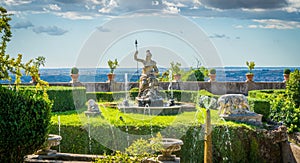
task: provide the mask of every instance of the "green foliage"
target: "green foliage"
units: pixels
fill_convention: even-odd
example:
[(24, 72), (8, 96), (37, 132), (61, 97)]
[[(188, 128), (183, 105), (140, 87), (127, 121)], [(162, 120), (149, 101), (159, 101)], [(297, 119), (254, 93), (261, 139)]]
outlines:
[(204, 67), (199, 67), (201, 68), (193, 69), (192, 69), (185, 73), (183, 77), (182, 78), (183, 81), (204, 81), (204, 77), (206, 77), (208, 73), (208, 70)]
[(79, 69), (77, 67), (73, 67), (71, 70), (71, 74), (78, 74), (79, 73)]
[(300, 72), (297, 68), (293, 73), (290, 74), (290, 78), (288, 82), (286, 84), (286, 92), (289, 99), (295, 103), (295, 107), (298, 108), (300, 107)]
[(170, 70), (171, 70), (173, 74), (179, 74), (180, 73), (180, 69), (181, 63), (178, 62), (174, 63), (173, 61), (169, 64), (171, 65)]
[(155, 153), (160, 151), (163, 149), (162, 140), (162, 135), (159, 133), (157, 133), (156, 137), (151, 138), (149, 141), (142, 139), (143, 138), (135, 140), (129, 147), (125, 149), (128, 154), (135, 156), (147, 156), (147, 154), (151, 153)]
[(263, 116), (263, 120), (264, 120), (268, 119), (270, 112), (270, 102), (268, 100), (262, 99), (248, 98), (248, 102), (250, 107), (250, 110), (256, 112), (254, 113), (262, 114)]
[(291, 70), (289, 68), (285, 68), (284, 70), (284, 74), (290, 74), (291, 72)]
[(53, 100), (53, 104), (52, 111), (55, 112), (61, 112), (71, 110), (75, 110), (84, 106), (85, 106), (86, 100), (86, 91), (85, 87), (50, 87), (47, 92), (50, 100)]
[[(52, 86), (47, 89), (48, 98), (53, 102), (52, 111), (53, 112), (60, 112), (72, 110), (76, 110), (76, 108), (80, 108), (84, 106), (85, 106), (86, 100), (86, 88), (84, 87), (74, 87), (56, 86)], [(26, 86), (24, 87), (20, 87), (20, 90), (30, 90), (34, 92), (35, 92), (35, 88), (34, 87), (30, 87)]]
[(216, 69), (214, 68), (212, 68), (209, 70), (209, 74), (216, 74)]
[(37, 87), (41, 87), (45, 92), (48, 85), (48, 83), (40, 79), (38, 72), (40, 65), (44, 65), (45, 59), (45, 57), (38, 57), (34, 59), (29, 60), (27, 63), (22, 63), (22, 55), (18, 54), (17, 58), (10, 57), (10, 55), (6, 54), (6, 50), (7, 44), (10, 40), (12, 36), (11, 29), (11, 25), (10, 27), (9, 21), (11, 21), (11, 15), (7, 13), (6, 9), (0, 6), (0, 35), (2, 35), (1, 39), (0, 52), (0, 80), (11, 80), (11, 78), (9, 75), (10, 72), (16, 76), (15, 84), (17, 84), (17, 87), (21, 82), (21, 75), (22, 77), (21, 69), (25, 70), (26, 75), (30, 75), (34, 77), (35, 78), (37, 83)]
[(110, 73), (112, 73), (113, 74), (115, 69), (116, 69), (118, 65), (119, 67), (118, 61), (116, 58), (114, 61), (110, 60), (108, 60), (108, 65), (110, 69)]
[(251, 98), (255, 98), (268, 100), (271, 96), (280, 94), (285, 93), (285, 89), (266, 89), (264, 90), (252, 90), (248, 92), (248, 96)]
[(252, 70), (253, 70), (255, 66), (255, 62), (253, 61), (249, 61), (251, 62), (246, 61), (246, 65), (248, 66), (249, 73), (252, 74), (253, 73)]
[(31, 91), (22, 91), (10, 90), (1, 86), (0, 87), (0, 143), (0, 162), (23, 162), (24, 155), (32, 154), (42, 146), (45, 141), (47, 137), (48, 131), (48, 126), (50, 125), (51, 111), (51, 102), (47, 100), (39, 93), (35, 93)]
[(93, 99), (100, 102), (111, 102), (120, 100), (125, 98), (125, 92), (88, 92), (86, 93), (87, 99)]

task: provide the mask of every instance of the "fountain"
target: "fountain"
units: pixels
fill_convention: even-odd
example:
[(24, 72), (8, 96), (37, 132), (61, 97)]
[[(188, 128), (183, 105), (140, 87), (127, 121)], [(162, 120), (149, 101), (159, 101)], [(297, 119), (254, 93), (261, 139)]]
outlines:
[(218, 100), (219, 110), (219, 115), (220, 117), (225, 119), (226, 120), (230, 120), (242, 122), (249, 123), (256, 125), (262, 125), (262, 115), (254, 112), (249, 111), (249, 107), (247, 99), (244, 95), (240, 94), (227, 94), (220, 96)]
[[(146, 52), (146, 59), (141, 59), (137, 57), (138, 53), (138, 51), (135, 52), (134, 57), (135, 60), (144, 64), (142, 74), (140, 78), (139, 85), (139, 92), (137, 97), (136, 98), (137, 105), (130, 105), (127, 98), (128, 98), (126, 94), (126, 99), (124, 100), (122, 105), (119, 106), (119, 108), (122, 112), (131, 113), (137, 113), (144, 114), (147, 112), (148, 114), (157, 115), (172, 115), (177, 114), (181, 112), (181, 106), (175, 105), (172, 96), (169, 102), (165, 102), (160, 94), (158, 85), (159, 83), (157, 78), (156, 77), (158, 73), (158, 69), (156, 66), (156, 62), (151, 59), (152, 55), (149, 49)], [(127, 80), (127, 76), (125, 76), (125, 88), (127, 88)]]

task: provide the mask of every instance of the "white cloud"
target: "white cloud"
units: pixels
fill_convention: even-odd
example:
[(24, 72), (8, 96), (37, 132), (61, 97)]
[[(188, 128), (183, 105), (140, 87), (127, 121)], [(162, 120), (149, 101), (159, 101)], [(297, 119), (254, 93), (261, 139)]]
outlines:
[(287, 0), (287, 1), (289, 5), (287, 7), (283, 8), (283, 10), (288, 12), (291, 13), (296, 12), (300, 12), (300, 0)]
[(4, 0), (4, 4), (8, 5), (9, 6), (15, 6), (27, 4), (32, 3), (32, 0)]
[(88, 20), (92, 19), (96, 16), (95, 14), (91, 15), (87, 15), (77, 12), (58, 12), (60, 13), (55, 13), (55, 14), (67, 19), (76, 20)]
[(33, 32), (38, 33), (36, 34), (45, 33), (49, 35), (57, 36), (65, 34), (65, 33), (69, 31), (63, 29), (56, 26), (41, 26), (33, 28)]
[(250, 25), (247, 27), (252, 28), (256, 28), (273, 29), (280, 29), (278, 30), (291, 29), (300, 28), (300, 22), (292, 21), (286, 21), (274, 19), (264, 19), (260, 20), (253, 20), (253, 21), (261, 24), (257, 25)]
[(50, 4), (49, 7), (50, 10), (56, 11), (60, 11), (61, 10), (61, 6), (60, 8), (57, 4)]

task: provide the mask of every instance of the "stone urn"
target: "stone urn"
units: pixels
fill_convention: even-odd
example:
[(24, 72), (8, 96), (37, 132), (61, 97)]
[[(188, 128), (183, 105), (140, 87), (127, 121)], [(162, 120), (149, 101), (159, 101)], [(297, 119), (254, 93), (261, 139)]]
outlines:
[(115, 77), (115, 74), (109, 73), (108, 75), (107, 73), (108, 81), (106, 82), (113, 82)]
[(43, 144), (43, 148), (36, 153), (39, 155), (45, 155), (54, 154), (58, 152), (55, 150), (51, 150), (51, 149), (52, 146), (56, 146), (60, 144), (60, 142), (62, 139), (62, 137), (58, 135), (50, 134), (49, 133), (48, 138), (44, 145)]
[(181, 80), (181, 74), (174, 74), (174, 78), (175, 82), (180, 82)]
[(284, 78), (284, 81), (282, 82), (285, 82), (289, 80), (289, 78), (290, 74), (283, 74)]
[(210, 79), (209, 78), (208, 82), (215, 82), (216, 80), (216, 74), (210, 74), (208, 75)]
[(181, 149), (181, 145), (183, 145), (183, 141), (179, 139), (167, 138), (163, 138), (161, 144), (162, 142), (163, 147), (162, 151), (161, 149), (162, 155), (159, 155), (158, 158), (159, 161), (175, 161), (176, 159), (176, 155), (172, 155), (172, 152), (179, 151)]
[(253, 82), (254, 74), (250, 73), (247, 73), (246, 76), (246, 82)]

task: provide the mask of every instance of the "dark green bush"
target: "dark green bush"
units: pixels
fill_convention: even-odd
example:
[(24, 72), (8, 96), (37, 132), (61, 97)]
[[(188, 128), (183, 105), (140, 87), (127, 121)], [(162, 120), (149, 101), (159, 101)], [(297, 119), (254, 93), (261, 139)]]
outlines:
[(85, 87), (50, 87), (47, 92), (49, 96), (49, 99), (53, 101), (53, 105), (52, 110), (54, 112), (60, 112), (72, 110), (76, 110), (76, 108), (80, 108), (84, 106), (86, 102), (86, 91)]
[(126, 95), (125, 92), (89, 92), (87, 93), (86, 94), (86, 98), (89, 99), (93, 99), (100, 102), (111, 102), (120, 100), (125, 98)]
[(23, 162), (24, 156), (33, 153), (41, 147), (47, 138), (50, 121), (51, 113), (51, 103), (49, 100), (45, 100), (42, 95), (36, 94), (31, 91), (20, 91), (10, 90), (1, 86), (0, 87), (0, 162)]
[(248, 98), (248, 102), (250, 107), (250, 110), (256, 112), (254, 113), (262, 114), (263, 116), (263, 120), (265, 120), (269, 118), (270, 110), (270, 102), (267, 100), (262, 99)]

